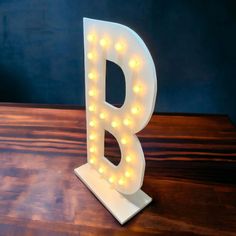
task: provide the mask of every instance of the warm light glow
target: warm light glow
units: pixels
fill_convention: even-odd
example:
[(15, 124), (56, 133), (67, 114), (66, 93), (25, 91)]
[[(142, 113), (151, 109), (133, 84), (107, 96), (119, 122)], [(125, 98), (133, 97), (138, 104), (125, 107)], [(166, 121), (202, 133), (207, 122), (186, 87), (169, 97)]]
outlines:
[[(99, 176), (101, 176), (101, 181), (105, 181), (110, 185), (110, 189), (126, 195), (136, 193), (142, 185), (145, 168), (145, 158), (137, 132), (141, 131), (149, 121), (153, 112), (156, 93), (156, 72), (154, 63), (147, 48), (138, 35), (129, 28), (119, 24), (84, 18), (84, 55), (85, 59), (84, 63), (85, 79), (86, 122), (87, 128), (86, 133), (87, 137), (87, 161), (91, 170), (96, 171)], [(108, 78), (106, 67), (109, 60), (121, 68), (123, 72), (126, 91), (125, 98), (122, 106), (118, 108), (109, 102), (107, 98)], [(118, 143), (120, 151), (120, 164), (116, 166), (106, 156), (105, 146), (107, 142), (106, 132), (110, 132), (114, 137)], [(116, 97), (119, 101), (119, 92)]]
[(88, 94), (90, 95), (88, 96), (94, 97), (92, 96), (96, 96), (96, 91), (94, 90), (89, 90)]
[(95, 42), (96, 40), (96, 35), (92, 33), (87, 35), (87, 40), (90, 42)]
[(123, 43), (119, 42), (118, 41), (115, 45), (115, 50), (118, 52), (122, 52), (124, 50), (125, 46)]
[(139, 85), (135, 85), (133, 88), (134, 93), (140, 93), (142, 89), (143, 88)]
[(95, 140), (96, 136), (95, 134), (90, 134), (89, 137), (90, 140)]
[(92, 148), (91, 146), (89, 150), (92, 154), (93, 153), (97, 150), (96, 149), (93, 145)]
[(125, 182), (123, 178), (119, 179), (118, 183), (120, 184), (118, 185), (124, 185)]
[(91, 52), (90, 51), (87, 55), (87, 58), (90, 60), (94, 60), (96, 58), (96, 54)]
[(106, 114), (103, 112), (102, 111), (99, 115), (100, 119), (105, 119), (106, 118)]
[(127, 144), (128, 141), (127, 138), (122, 138), (121, 141), (122, 144)]
[(132, 174), (128, 171), (126, 171), (125, 174), (126, 177), (130, 177), (131, 175)]
[(106, 38), (102, 38), (99, 42), (100, 46), (104, 48), (108, 46), (109, 44), (109, 40)]
[(129, 67), (133, 69), (139, 67), (140, 63), (137, 59), (131, 59), (129, 62)]
[(140, 112), (140, 108), (138, 107), (132, 107), (131, 110), (132, 114), (138, 114)]
[(89, 161), (90, 164), (94, 164), (95, 162), (95, 158), (90, 158)]
[(91, 127), (95, 127), (96, 123), (93, 119), (92, 121), (89, 122), (89, 124)]
[(131, 120), (127, 118), (126, 117), (123, 121), (123, 124), (127, 126), (129, 126), (131, 124)]
[(118, 127), (118, 122), (114, 121), (112, 121), (111, 126), (114, 128)]
[(92, 72), (91, 72), (88, 74), (88, 78), (91, 80), (95, 80), (97, 76), (96, 77), (96, 73)]
[(92, 112), (95, 111), (96, 108), (95, 105), (90, 105), (88, 109), (90, 109), (88, 110)]
[(108, 179), (110, 183), (114, 183), (115, 178), (113, 176)]
[(129, 155), (125, 157), (126, 162), (131, 162), (132, 159), (131, 156), (129, 156)]
[(98, 173), (102, 173), (100, 174), (104, 173), (104, 168), (100, 167), (98, 171), (100, 172)]

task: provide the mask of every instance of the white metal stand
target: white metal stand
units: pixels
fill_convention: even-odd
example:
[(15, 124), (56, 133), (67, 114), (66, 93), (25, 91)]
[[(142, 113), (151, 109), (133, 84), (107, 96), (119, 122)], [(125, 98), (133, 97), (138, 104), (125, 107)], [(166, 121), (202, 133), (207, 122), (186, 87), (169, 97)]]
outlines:
[(100, 174), (87, 163), (79, 167), (74, 170), (75, 173), (80, 179), (92, 192), (110, 212), (119, 222), (121, 224), (125, 223), (134, 216), (152, 201), (152, 198), (145, 193), (141, 190), (138, 190), (135, 194), (129, 195), (125, 195), (120, 193), (114, 189), (112, 187), (106, 180), (102, 178)]

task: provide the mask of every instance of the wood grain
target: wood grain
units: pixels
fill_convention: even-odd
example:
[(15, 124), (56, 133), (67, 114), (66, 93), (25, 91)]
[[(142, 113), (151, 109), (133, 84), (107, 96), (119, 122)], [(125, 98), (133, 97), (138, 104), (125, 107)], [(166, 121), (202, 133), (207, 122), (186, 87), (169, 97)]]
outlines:
[[(108, 235), (236, 235), (236, 129), (226, 116), (178, 115), (154, 115), (146, 128), (138, 134), (143, 146), (146, 158), (146, 170), (143, 190), (155, 199), (152, 204), (124, 226), (120, 226), (110, 214), (73, 173), (73, 169), (86, 162), (85, 123), (85, 113), (83, 109), (49, 108), (13, 105), (9, 106), (0, 106), (0, 235)], [(107, 135), (106, 146), (106, 151), (117, 163), (119, 160), (119, 151), (115, 141)]]

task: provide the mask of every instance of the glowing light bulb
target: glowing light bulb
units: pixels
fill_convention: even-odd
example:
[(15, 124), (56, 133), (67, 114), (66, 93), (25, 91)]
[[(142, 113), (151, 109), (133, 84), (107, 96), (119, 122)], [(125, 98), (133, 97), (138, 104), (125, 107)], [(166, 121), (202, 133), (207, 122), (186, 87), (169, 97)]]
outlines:
[(131, 162), (132, 158), (132, 157), (128, 155), (128, 156), (125, 157), (126, 162)]
[(94, 164), (95, 162), (95, 158), (90, 158), (89, 161), (90, 164)]
[(93, 119), (92, 121), (89, 122), (89, 126), (94, 127), (95, 127), (96, 123)]
[(107, 180), (111, 183), (114, 183), (115, 178), (112, 176)]
[(139, 85), (135, 85), (133, 88), (134, 93), (140, 93), (142, 89), (143, 88)]
[(123, 178), (120, 178), (118, 182), (119, 184), (120, 185), (124, 185), (125, 182)]
[(106, 118), (106, 114), (103, 112), (102, 111), (99, 115), (100, 119), (105, 119)]
[(102, 38), (99, 42), (100, 46), (104, 48), (108, 46), (109, 42), (109, 40), (105, 38)]
[(139, 67), (140, 63), (137, 59), (131, 59), (129, 62), (129, 67), (133, 69)]
[(126, 171), (125, 174), (126, 177), (130, 177), (131, 175), (132, 174), (128, 171)]
[(121, 141), (122, 144), (127, 144), (128, 141), (127, 138), (122, 138)]
[(117, 128), (118, 126), (118, 122), (114, 121), (112, 121), (111, 125), (113, 128)]
[(92, 112), (95, 111), (96, 108), (95, 105), (90, 105), (88, 109), (90, 109), (88, 110)]
[(91, 146), (89, 150), (92, 154), (93, 153), (97, 150), (96, 149), (93, 145), (92, 148)]
[(96, 91), (94, 90), (89, 90), (88, 94), (90, 94), (88, 95), (92, 97), (96, 96)]
[(87, 40), (90, 42), (95, 42), (96, 40), (96, 35), (92, 33), (87, 35)]
[(94, 60), (96, 58), (96, 54), (91, 52), (90, 51), (87, 55), (87, 58), (90, 60)]
[(123, 51), (125, 47), (123, 43), (119, 42), (118, 41), (115, 45), (115, 50), (119, 52)]
[(90, 134), (89, 137), (90, 140), (95, 140), (96, 136), (95, 134)]
[(102, 167), (100, 167), (98, 171), (100, 172), (98, 173), (102, 173), (100, 174), (104, 173), (104, 168)]
[(92, 72), (91, 71), (88, 75), (88, 78), (91, 80), (95, 80), (96, 78), (96, 73)]
[(127, 118), (126, 117), (123, 121), (123, 124), (127, 126), (129, 126), (131, 124), (131, 120)]
[(138, 114), (140, 112), (140, 108), (138, 107), (132, 107), (131, 109), (131, 113), (134, 114)]

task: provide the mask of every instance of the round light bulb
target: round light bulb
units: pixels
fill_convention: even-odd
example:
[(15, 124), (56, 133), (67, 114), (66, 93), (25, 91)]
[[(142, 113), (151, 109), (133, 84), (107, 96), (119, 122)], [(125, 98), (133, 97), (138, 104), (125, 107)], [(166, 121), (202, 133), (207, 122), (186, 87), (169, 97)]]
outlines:
[(114, 128), (118, 127), (118, 122), (114, 121), (112, 121), (111, 126)]
[(110, 183), (114, 183), (114, 179), (115, 180), (113, 176), (108, 179), (108, 180)]
[(130, 177), (131, 175), (132, 174), (128, 171), (126, 171), (125, 174), (126, 177)]
[(132, 107), (131, 111), (133, 115), (134, 114), (138, 114), (140, 112), (140, 108), (138, 107)]
[(89, 111), (91, 111), (92, 112), (96, 110), (94, 109), (96, 109), (94, 105), (90, 105), (89, 107)]
[(94, 164), (95, 163), (95, 159), (94, 158), (90, 158), (89, 161), (90, 164)]
[(90, 60), (94, 60), (96, 57), (95, 53), (90, 52), (87, 54), (87, 58)]
[(140, 64), (140, 62), (136, 59), (131, 59), (129, 62), (129, 67), (133, 69), (138, 67)]
[(122, 144), (127, 144), (128, 141), (127, 138), (122, 138), (121, 141)]
[(124, 185), (125, 182), (123, 178), (119, 179), (118, 183), (120, 184), (118, 185)]
[(96, 91), (94, 90), (89, 90), (88, 94), (90, 95), (88, 96), (94, 97), (96, 95)]
[(104, 170), (101, 166), (98, 171), (100, 171), (98, 172), (102, 174), (104, 171)]
[(104, 112), (101, 112), (99, 115), (100, 119), (105, 119), (106, 115)]
[(133, 88), (134, 93), (140, 93), (141, 91), (141, 86), (139, 85), (135, 85)]
[(96, 40), (96, 35), (92, 33), (87, 35), (87, 40), (90, 42), (95, 42)]
[(123, 124), (127, 126), (131, 124), (131, 120), (127, 118), (126, 118), (123, 120)]
[(92, 121), (89, 122), (89, 126), (94, 127), (95, 127), (96, 123), (93, 119)]
[(89, 137), (90, 140), (95, 140), (96, 136), (95, 134), (90, 134)]
[(89, 150), (92, 154), (93, 153), (97, 150), (96, 149), (93, 145), (92, 148), (91, 146)]
[(102, 38), (99, 42), (100, 46), (104, 48), (108, 46), (109, 42), (108, 39), (104, 38)]
[(129, 155), (125, 157), (126, 162), (131, 162), (132, 159), (131, 156), (129, 156)]
[(95, 80), (96, 78), (96, 74), (94, 72), (90, 72), (88, 75), (88, 78), (91, 80)]
[(118, 52), (120, 52), (124, 50), (124, 44), (120, 43), (122, 42), (117, 42), (115, 45), (115, 50)]

